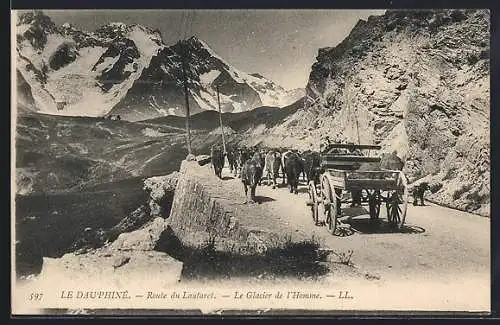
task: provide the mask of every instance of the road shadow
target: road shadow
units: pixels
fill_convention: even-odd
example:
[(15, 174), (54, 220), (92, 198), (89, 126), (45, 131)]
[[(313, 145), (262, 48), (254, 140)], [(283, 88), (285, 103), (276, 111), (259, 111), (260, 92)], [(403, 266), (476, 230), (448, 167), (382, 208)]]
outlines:
[(400, 229), (391, 225), (384, 216), (380, 216), (379, 219), (371, 220), (369, 216), (369, 212), (366, 206), (350, 207), (349, 206), (342, 209), (344, 215), (341, 219), (342, 223), (350, 225), (351, 229), (355, 232), (366, 234), (402, 233), (413, 234), (424, 233), (425, 229), (421, 227), (412, 225), (405, 225)]
[(252, 250), (252, 247), (241, 246), (223, 250), (218, 249), (215, 241), (202, 242), (198, 245), (185, 246), (171, 228), (167, 227), (158, 240), (154, 250), (164, 252), (184, 263), (180, 280), (202, 280), (225, 279), (236, 277), (248, 276), (260, 279), (273, 279), (277, 277), (290, 277), (301, 279), (320, 277), (329, 273), (330, 269), (324, 262), (328, 261), (329, 252), (319, 250), (320, 244), (313, 240), (307, 240), (300, 242), (287, 241), (275, 246), (259, 251)]
[(411, 233), (409, 234), (424, 233), (426, 230), (423, 228), (418, 226), (412, 225), (403, 225), (402, 229), (400, 229), (400, 232), (403, 233)]
[(260, 204), (262, 203), (275, 201), (276, 200), (270, 197), (264, 196), (262, 196), (256, 195), (255, 197), (255, 201)]
[[(345, 237), (353, 235), (356, 231), (354, 231), (350, 225), (344, 221), (341, 220), (341, 224), (337, 226), (334, 235), (340, 237)], [(316, 222), (316, 226), (323, 227), (327, 227), (326, 221), (322, 221), (317, 223)]]
[(359, 233), (364, 234), (376, 234), (399, 233), (414, 234), (426, 232), (424, 228), (416, 226), (404, 225), (401, 230), (392, 225), (386, 220), (380, 218), (375, 220), (371, 220), (369, 216), (365, 215), (363, 216), (356, 216), (348, 217), (344, 222), (350, 225), (352, 230)]
[(234, 179), (234, 177), (230, 176), (226, 176), (222, 177), (222, 179), (223, 181), (230, 180)]

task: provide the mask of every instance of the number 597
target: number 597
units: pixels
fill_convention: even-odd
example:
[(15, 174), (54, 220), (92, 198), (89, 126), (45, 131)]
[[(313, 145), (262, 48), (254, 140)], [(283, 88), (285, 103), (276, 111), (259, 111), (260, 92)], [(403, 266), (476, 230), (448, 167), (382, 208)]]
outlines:
[(29, 300), (32, 301), (41, 301), (43, 297), (43, 293), (31, 293), (29, 296)]

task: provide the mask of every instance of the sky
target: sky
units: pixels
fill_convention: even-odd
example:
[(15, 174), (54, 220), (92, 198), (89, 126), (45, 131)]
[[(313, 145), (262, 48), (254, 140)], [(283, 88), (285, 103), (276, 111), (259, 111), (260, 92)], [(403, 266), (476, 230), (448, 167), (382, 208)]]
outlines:
[(258, 73), (276, 82), (287, 89), (302, 88), (306, 86), (310, 71), (318, 52), (318, 48), (335, 46), (347, 36), (359, 19), (366, 19), (371, 15), (382, 15), (384, 10), (274, 10), (232, 10), (43, 10), (58, 26), (68, 21), (77, 28), (92, 31), (105, 24), (112, 22), (122, 22), (128, 24), (141, 24), (160, 31), (166, 45), (172, 45), (180, 39), (189, 37), (194, 35), (203, 40), (218, 54), (237, 69), (250, 73)]

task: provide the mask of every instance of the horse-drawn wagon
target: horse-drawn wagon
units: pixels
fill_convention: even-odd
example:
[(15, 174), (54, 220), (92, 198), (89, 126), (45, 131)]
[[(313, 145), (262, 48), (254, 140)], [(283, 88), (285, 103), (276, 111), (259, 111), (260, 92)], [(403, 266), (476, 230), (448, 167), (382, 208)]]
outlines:
[(312, 218), (316, 224), (326, 224), (331, 233), (335, 235), (340, 223), (339, 219), (342, 215), (342, 204), (357, 203), (362, 206), (367, 206), (371, 221), (375, 221), (379, 219), (382, 202), (385, 204), (388, 223), (393, 227), (401, 229), (405, 221), (408, 198), (408, 188), (406, 178), (402, 171), (385, 169), (381, 165), (381, 157), (375, 156), (370, 156), (371, 151), (382, 149), (376, 145), (332, 144), (320, 154), (321, 160), (318, 170), (319, 177), (309, 182), (308, 187), (309, 198), (307, 204), (311, 209)]

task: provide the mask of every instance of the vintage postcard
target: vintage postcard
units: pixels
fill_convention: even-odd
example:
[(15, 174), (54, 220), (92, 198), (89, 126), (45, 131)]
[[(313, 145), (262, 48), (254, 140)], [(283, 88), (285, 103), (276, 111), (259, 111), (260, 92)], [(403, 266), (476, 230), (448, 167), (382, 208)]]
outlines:
[(487, 9), (385, 10), (16, 10), (12, 10), (12, 134), (12, 262), (12, 315), (99, 314), (114, 315), (261, 314), (397, 314), (441, 312), (490, 313), (490, 13)]

